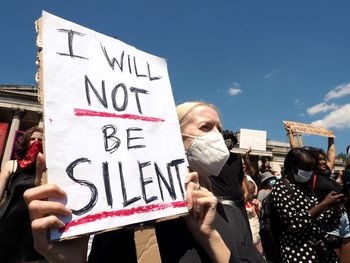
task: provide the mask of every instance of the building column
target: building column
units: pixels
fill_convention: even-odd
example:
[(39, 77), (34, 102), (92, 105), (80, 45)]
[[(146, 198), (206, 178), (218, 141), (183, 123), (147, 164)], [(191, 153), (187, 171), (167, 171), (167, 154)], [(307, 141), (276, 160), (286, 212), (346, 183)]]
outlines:
[(39, 122), (38, 127), (43, 128), (44, 128), (44, 126), (43, 113), (39, 112), (38, 111)]
[(24, 116), (25, 112), (24, 110), (16, 110), (14, 114), (14, 116), (12, 120), (10, 129), (7, 140), (6, 145), (6, 147), (3, 156), (1, 167), (3, 167), (5, 163), (9, 160), (10, 160), (11, 156), (12, 149), (15, 138), (16, 131), (19, 129), (20, 125), (21, 118)]

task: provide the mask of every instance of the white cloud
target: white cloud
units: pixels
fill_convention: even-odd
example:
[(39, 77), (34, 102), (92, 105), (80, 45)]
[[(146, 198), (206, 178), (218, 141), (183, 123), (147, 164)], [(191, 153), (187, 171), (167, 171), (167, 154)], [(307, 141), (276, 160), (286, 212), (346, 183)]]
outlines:
[(236, 82), (233, 82), (232, 85), (227, 91), (230, 96), (235, 96), (242, 92), (243, 91), (239, 88), (240, 86), (240, 84)]
[(303, 106), (304, 104), (301, 100), (297, 98), (296, 100), (295, 98), (294, 105), (294, 106), (298, 107), (299, 106)]
[(347, 104), (332, 112), (327, 115), (322, 119), (315, 121), (310, 124), (320, 126), (327, 128), (346, 128), (350, 127), (350, 104)]
[(318, 113), (322, 112), (326, 112), (335, 110), (339, 108), (339, 106), (334, 103), (330, 104), (329, 104), (322, 102), (307, 109), (307, 113), (311, 116), (312, 116)]
[(270, 79), (280, 71), (276, 70), (272, 70), (271, 72), (267, 73), (264, 77), (264, 79)]
[(350, 94), (350, 83), (346, 83), (348, 84), (343, 84), (336, 87), (326, 94), (324, 99), (327, 101), (333, 99), (340, 98)]
[(237, 95), (242, 92), (242, 90), (238, 88), (237, 88), (232, 87), (228, 89), (228, 93), (230, 96), (234, 96)]

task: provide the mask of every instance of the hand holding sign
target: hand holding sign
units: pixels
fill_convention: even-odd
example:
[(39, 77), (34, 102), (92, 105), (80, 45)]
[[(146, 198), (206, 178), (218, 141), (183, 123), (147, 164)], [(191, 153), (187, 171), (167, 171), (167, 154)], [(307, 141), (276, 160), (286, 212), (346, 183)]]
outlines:
[(187, 165), (165, 60), (143, 52), (116, 39), (101, 34), (47, 13), (43, 12), (39, 34), (42, 38), (42, 52), (40, 61), (40, 84), (45, 116), (45, 149), (48, 171), (48, 183), (57, 184), (67, 192), (67, 205), (72, 211), (72, 217), (63, 219), (65, 226), (62, 231), (52, 230), (52, 239), (60, 239), (109, 229), (180, 214), (187, 213), (184, 189), (184, 178), (187, 172)]
[(296, 122), (287, 121), (283, 121), (283, 122), (285, 125), (285, 129), (290, 133), (297, 132), (305, 134), (310, 134), (323, 136), (328, 137), (335, 138), (333, 131), (325, 129), (324, 127), (315, 126), (313, 125)]

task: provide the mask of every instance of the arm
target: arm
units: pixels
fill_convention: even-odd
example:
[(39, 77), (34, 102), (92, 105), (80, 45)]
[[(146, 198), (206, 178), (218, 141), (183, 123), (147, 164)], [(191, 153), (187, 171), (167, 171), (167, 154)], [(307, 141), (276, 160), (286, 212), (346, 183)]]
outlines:
[(217, 198), (204, 187), (199, 187), (197, 173), (190, 173), (187, 177), (185, 182), (186, 190), (186, 199), (189, 211), (189, 215), (185, 218), (186, 224), (191, 233), (194, 238), (208, 254), (212, 261), (218, 263), (225, 263), (229, 262), (232, 255), (229, 249), (218, 232), (213, 225), (216, 212)]
[(1, 171), (0, 176), (0, 200), (2, 199), (9, 180), (11, 174), (16, 167), (15, 168), (16, 161), (10, 160), (11, 161), (7, 161)]
[(249, 149), (243, 156), (244, 163), (246, 167), (246, 173), (251, 176), (254, 176), (256, 171), (255, 170), (251, 165), (250, 156), (251, 149)]
[(28, 189), (24, 194), (24, 198), (28, 206), (29, 211), (32, 223), (32, 232), (35, 249), (43, 255), (48, 260), (53, 263), (63, 262), (68, 263), (79, 263), (86, 262), (87, 247), (88, 241), (88, 237), (78, 238), (70, 240), (66, 240), (57, 242), (50, 242), (48, 238), (48, 230), (51, 228), (60, 228), (64, 227), (64, 223), (59, 218), (59, 216), (67, 216), (71, 215), (70, 209), (64, 206), (62, 203), (54, 201), (47, 201), (48, 198), (56, 198), (60, 199), (66, 197), (65, 192), (56, 185), (48, 185), (48, 184)]
[(324, 200), (309, 210), (309, 213), (313, 219), (321, 215), (322, 212), (329, 209), (335, 210), (339, 210), (340, 209), (340, 205), (345, 201), (344, 194), (337, 194), (336, 192), (332, 191), (324, 198)]
[(328, 137), (328, 142), (327, 159), (327, 164), (331, 171), (333, 169), (336, 157), (336, 149), (333, 137)]
[(244, 176), (242, 183), (242, 190), (244, 197), (245, 202), (247, 202), (249, 198), (249, 187), (248, 180), (246, 176)]
[(291, 127), (290, 128), (290, 124), (285, 124), (285, 128), (287, 132), (288, 137), (290, 144), (290, 146), (293, 150), (293, 148), (297, 148), (298, 147), (298, 143), (297, 143), (293, 134), (293, 131)]

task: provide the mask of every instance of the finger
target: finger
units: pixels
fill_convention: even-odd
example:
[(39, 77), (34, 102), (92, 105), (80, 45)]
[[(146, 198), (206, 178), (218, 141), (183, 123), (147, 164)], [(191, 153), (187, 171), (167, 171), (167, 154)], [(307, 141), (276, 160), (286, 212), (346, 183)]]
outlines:
[(63, 228), (65, 225), (59, 218), (53, 215), (52, 215), (45, 217), (36, 219), (32, 221), (32, 228), (33, 232), (38, 231), (42, 231), (46, 232), (47, 229), (54, 228)]
[(37, 157), (36, 166), (36, 174), (37, 182), (41, 182), (42, 177), (43, 173), (46, 169), (46, 163), (45, 156), (41, 153), (39, 153)]
[(34, 200), (30, 202), (28, 206), (28, 211), (29, 209), (31, 219), (33, 220), (44, 217), (48, 214), (53, 214), (59, 216), (67, 216), (71, 215), (71, 210), (59, 202), (50, 201)]
[(38, 187), (31, 188), (25, 191), (23, 196), (27, 204), (34, 200), (48, 199), (49, 197), (54, 198), (64, 198), (66, 197), (66, 193), (60, 188), (57, 185), (53, 184), (45, 184), (47, 185), (36, 186)]
[(186, 177), (185, 180), (185, 185), (191, 182), (193, 182), (197, 184), (199, 183), (199, 177), (197, 172), (189, 172)]
[(198, 216), (199, 219), (203, 219), (207, 213), (209, 209), (216, 210), (217, 200), (215, 196), (208, 196), (206, 197), (198, 198), (196, 201), (196, 209)]
[(198, 188), (198, 184), (197, 184), (193, 182), (189, 182), (186, 187), (186, 200), (189, 211), (193, 206), (193, 191), (196, 191)]

